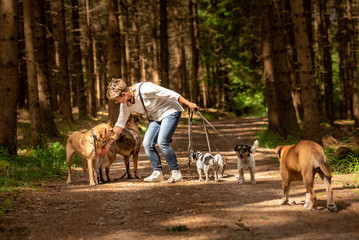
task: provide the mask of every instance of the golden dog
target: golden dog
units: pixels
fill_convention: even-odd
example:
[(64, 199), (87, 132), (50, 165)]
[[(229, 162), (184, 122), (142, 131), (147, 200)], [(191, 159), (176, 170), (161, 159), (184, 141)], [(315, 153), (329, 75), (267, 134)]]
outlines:
[(276, 149), (280, 163), (280, 172), (282, 180), (283, 196), (279, 203), (281, 205), (288, 203), (288, 197), (291, 181), (303, 181), (306, 188), (306, 198), (304, 207), (306, 207), (310, 210), (316, 209), (316, 196), (313, 187), (315, 174), (318, 173), (324, 183), (327, 194), (327, 209), (331, 211), (336, 211), (336, 206), (333, 200), (333, 192), (331, 186), (331, 177), (329, 161), (326, 156), (322, 147), (318, 144), (312, 141), (302, 140), (295, 145), (279, 146)]
[[(90, 185), (94, 185), (99, 182), (97, 182), (97, 174), (93, 167), (93, 163), (95, 160), (94, 134), (96, 138), (96, 142), (97, 158), (99, 162), (99, 155), (101, 151), (102, 142), (110, 138), (116, 134), (113, 131), (111, 126), (105, 123), (103, 123), (96, 126), (91, 130), (86, 133), (82, 133), (78, 131), (71, 134), (68, 138), (66, 146), (66, 150), (68, 170), (68, 178), (66, 183), (69, 184), (71, 183), (71, 166), (73, 157), (75, 153), (79, 155), (82, 159), (84, 163), (83, 170), (85, 175), (86, 169), (86, 165), (88, 168)], [(93, 177), (95, 173), (96, 177)]]

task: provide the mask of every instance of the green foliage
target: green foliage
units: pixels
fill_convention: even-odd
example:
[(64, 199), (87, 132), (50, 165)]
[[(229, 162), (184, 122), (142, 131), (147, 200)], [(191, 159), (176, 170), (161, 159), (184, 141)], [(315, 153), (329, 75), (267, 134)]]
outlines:
[(341, 174), (358, 173), (359, 171), (359, 155), (348, 155), (344, 157), (342, 156), (334, 157), (329, 154), (328, 155), (328, 150), (326, 150), (326, 154), (330, 162), (332, 168), (335, 173)]
[(21, 153), (17, 156), (10, 156), (3, 153), (5, 152), (0, 152), (0, 166), (6, 166), (6, 172), (1, 171), (0, 180), (0, 191), (7, 191), (21, 187), (33, 187), (35, 182), (41, 179), (51, 178), (57, 176), (63, 175), (66, 168), (66, 152), (64, 147), (58, 142), (53, 142), (50, 146), (43, 148), (38, 147), (34, 149), (19, 151)]
[(299, 141), (293, 136), (289, 135), (287, 139), (284, 139), (279, 136), (272, 133), (266, 128), (261, 129), (263, 130), (257, 132), (256, 135), (256, 137), (260, 143), (262, 147), (269, 148), (273, 149), (280, 145), (289, 145), (294, 144)]
[(10, 210), (14, 208), (12, 202), (11, 204), (11, 200), (7, 199), (3, 200), (5, 201), (0, 202), (0, 214), (9, 212)]

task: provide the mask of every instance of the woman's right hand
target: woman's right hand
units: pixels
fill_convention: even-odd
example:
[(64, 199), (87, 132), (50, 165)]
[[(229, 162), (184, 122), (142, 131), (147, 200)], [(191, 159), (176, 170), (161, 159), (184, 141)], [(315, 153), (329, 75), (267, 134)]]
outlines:
[(106, 142), (106, 143), (102, 148), (102, 150), (100, 154), (100, 157), (102, 157), (108, 154), (106, 153), (108, 152), (111, 145), (113, 141), (110, 139), (110, 140)]

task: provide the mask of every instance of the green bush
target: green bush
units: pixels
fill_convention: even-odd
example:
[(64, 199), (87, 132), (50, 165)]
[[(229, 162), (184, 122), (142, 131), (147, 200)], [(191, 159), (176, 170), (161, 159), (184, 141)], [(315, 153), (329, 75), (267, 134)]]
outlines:
[(0, 189), (4, 191), (10, 190), (11, 188), (22, 187), (20, 186), (29, 187), (34, 186), (34, 183), (41, 179), (50, 178), (57, 176), (64, 175), (66, 167), (66, 152), (64, 147), (58, 142), (54, 142), (49, 147), (32, 149), (27, 151), (26, 150), (18, 151), (23, 153), (16, 156), (12, 156), (5, 154), (3, 150), (0, 153)]

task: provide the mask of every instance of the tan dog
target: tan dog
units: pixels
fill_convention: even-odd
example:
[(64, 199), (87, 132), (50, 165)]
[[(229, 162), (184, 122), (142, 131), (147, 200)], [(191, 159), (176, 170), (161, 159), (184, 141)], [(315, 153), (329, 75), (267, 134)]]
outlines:
[[(136, 178), (140, 178), (137, 168), (138, 166), (138, 156), (142, 142), (139, 133), (139, 115), (131, 113), (125, 127), (116, 141), (116, 144), (112, 144), (107, 154), (109, 160), (106, 166), (106, 176), (108, 181), (112, 181), (109, 175), (109, 171), (110, 167), (116, 158), (116, 154), (123, 155), (126, 168), (126, 173), (124, 176), (127, 174), (129, 178), (133, 178), (132, 177), (129, 171), (129, 162), (131, 155), (133, 159), (134, 174)], [(100, 170), (100, 174), (103, 172)]]
[[(66, 146), (66, 150), (68, 170), (68, 175), (67, 184), (71, 184), (71, 166), (73, 157), (75, 153), (79, 155), (82, 159), (84, 163), (83, 166), (84, 174), (86, 170), (86, 165), (88, 168), (90, 185), (94, 185), (99, 182), (97, 182), (97, 176), (96, 169), (94, 172), (93, 165), (95, 159), (95, 155), (94, 138), (91, 130), (86, 133), (82, 133), (78, 131), (71, 134), (68, 138)], [(114, 136), (114, 133), (111, 126), (105, 123), (103, 123), (94, 127), (92, 130), (96, 138), (96, 142), (97, 158), (99, 161), (99, 155), (101, 151), (102, 142)]]
[(306, 207), (310, 210), (314, 210), (316, 207), (316, 196), (313, 187), (315, 174), (318, 173), (321, 178), (324, 182), (327, 194), (327, 209), (331, 211), (336, 211), (336, 206), (333, 200), (333, 192), (331, 186), (331, 177), (329, 161), (326, 156), (322, 147), (318, 144), (312, 141), (302, 140), (295, 145), (279, 146), (276, 149), (280, 163), (280, 172), (282, 180), (283, 196), (279, 203), (282, 205), (288, 203), (288, 197), (291, 181), (303, 181), (306, 188), (306, 198), (304, 207)]

